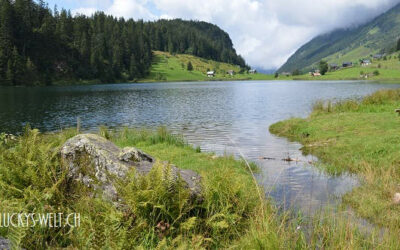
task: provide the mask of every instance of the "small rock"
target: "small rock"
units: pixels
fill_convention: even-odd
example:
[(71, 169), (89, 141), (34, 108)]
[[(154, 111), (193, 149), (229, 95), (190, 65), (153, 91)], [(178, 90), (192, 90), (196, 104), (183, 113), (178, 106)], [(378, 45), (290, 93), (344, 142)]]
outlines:
[(138, 162), (143, 161), (154, 162), (155, 160), (150, 156), (135, 148), (131, 147), (127, 147), (123, 149), (119, 156), (119, 160), (126, 162)]
[(400, 193), (395, 193), (394, 197), (393, 198), (393, 203), (397, 205), (399, 205), (400, 203)]

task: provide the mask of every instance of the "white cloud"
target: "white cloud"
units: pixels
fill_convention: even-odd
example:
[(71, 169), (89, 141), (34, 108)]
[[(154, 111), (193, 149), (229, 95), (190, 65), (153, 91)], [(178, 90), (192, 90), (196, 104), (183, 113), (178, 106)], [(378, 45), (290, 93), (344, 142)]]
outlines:
[(150, 10), (146, 8), (147, 0), (131, 1), (133, 0), (114, 0), (112, 4), (106, 11), (106, 12), (115, 16), (122, 16), (128, 18), (141, 19), (152, 20), (157, 18)]
[[(318, 0), (204, 0), (200, 1), (196, 0), (113, 0), (111, 4), (103, 10), (113, 15), (151, 20), (159, 18), (169, 19), (176, 18), (201, 20), (216, 24), (229, 33), (238, 52), (243, 55), (247, 62), (251, 65), (267, 69), (276, 68), (283, 64), (291, 54), (303, 44), (317, 35), (334, 29), (358, 25), (382, 13), (400, 1), (400, 0)], [(90, 2), (99, 0), (86, 0)]]
[(73, 15), (82, 14), (88, 16), (90, 16), (96, 12), (98, 10), (95, 8), (77, 8), (79, 9), (74, 9), (72, 12)]

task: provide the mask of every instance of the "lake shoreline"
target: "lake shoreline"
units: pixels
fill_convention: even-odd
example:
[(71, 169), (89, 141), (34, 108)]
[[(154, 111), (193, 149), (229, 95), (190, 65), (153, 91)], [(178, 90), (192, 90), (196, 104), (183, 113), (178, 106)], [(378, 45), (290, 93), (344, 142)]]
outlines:
[[(34, 227), (20, 236), (19, 247), (38, 247), (37, 240), (51, 246), (79, 246), (83, 243), (87, 246), (95, 246), (93, 235), (101, 235), (112, 245), (122, 241), (125, 246), (139, 246), (153, 248), (161, 246), (176, 247), (182, 246), (193, 247), (196, 240), (196, 246), (242, 249), (267, 248), (308, 249), (338, 247), (379, 247), (382, 242), (377, 243), (366, 234), (359, 234), (356, 226), (347, 225), (348, 217), (329, 211), (322, 212), (309, 220), (290, 213), (280, 213), (268, 197), (259, 196), (260, 187), (255, 182), (253, 172), (258, 170), (256, 166), (230, 156), (216, 156), (211, 153), (203, 153), (184, 142), (181, 137), (169, 134), (163, 127), (156, 131), (128, 129), (110, 130), (104, 127), (99, 128), (98, 134), (120, 147), (134, 146), (163, 162), (167, 161), (181, 168), (194, 170), (201, 175), (204, 199), (198, 204), (191, 204), (185, 195), (184, 190), (164, 189), (166, 184), (157, 170), (152, 171), (146, 176), (138, 177), (133, 175), (116, 187), (125, 206), (115, 206), (99, 196), (93, 198), (91, 189), (76, 182), (74, 188), (68, 187), (66, 177), (69, 171), (59, 165), (58, 154), (54, 154), (66, 140), (80, 133), (75, 128), (49, 134), (42, 134), (27, 127), (22, 135), (15, 138), (0, 136), (0, 154), (6, 161), (0, 164), (0, 170), (12, 162), (16, 168), (6, 176), (0, 176), (1, 183), (7, 180), (9, 188), (1, 190), (3, 204), (18, 203), (23, 211), (41, 211), (43, 203), (47, 207), (56, 207), (60, 210), (79, 211), (81, 218), (80, 227), (70, 229), (68, 234), (57, 235), (57, 239), (48, 243), (46, 239), (53, 238), (57, 232), (38, 230)], [(0, 235), (9, 239), (15, 247), (14, 232), (0, 229)], [(110, 220), (119, 225), (112, 233), (104, 235), (104, 227), (109, 226)], [(24, 192), (26, 187), (31, 192), (20, 199), (13, 188), (17, 186)], [(385, 246), (393, 246), (394, 236), (390, 235), (383, 239)], [(161, 223), (175, 226), (166, 228), (166, 234), (160, 234), (158, 228)], [(20, 161), (26, 154), (31, 155), (29, 167)], [(148, 211), (142, 207), (143, 203), (154, 210)], [(47, 171), (56, 175), (41, 175)], [(42, 201), (32, 204), (31, 199)], [(164, 206), (168, 211), (156, 209)], [(37, 167), (36, 171), (30, 171), (33, 166)], [(138, 219), (146, 224), (135, 223)], [(89, 232), (92, 236), (81, 237)], [(327, 230), (331, 231), (331, 235), (325, 235)], [(40, 176), (40, 181), (31, 182)], [(46, 198), (44, 194), (48, 194), (54, 194)], [(9, 158), (11, 153), (16, 158)], [(26, 207), (25, 202), (32, 205)], [(142, 233), (135, 233), (138, 229)], [(214, 240), (201, 240), (207, 238)]]
[(85, 83), (73, 84), (72, 82), (69, 84), (63, 84), (41, 85), (4, 85), (0, 87), (16, 87), (14, 88), (23, 87), (35, 88), (38, 87), (62, 87), (85, 86), (103, 85), (126, 84), (131, 84), (158, 83), (172, 83), (176, 82), (189, 83), (216, 82), (258, 82), (256, 81), (265, 82), (276, 82), (283, 81), (302, 82), (306, 81), (317, 82), (319, 81), (324, 82), (352, 82), (356, 81), (360, 82), (371, 83), (400, 84), (400, 79), (377, 80), (373, 79), (359, 79), (355, 78), (343, 79), (333, 79), (311, 78), (312, 79), (304, 78), (294, 78), (296, 79), (288, 78), (277, 78), (275, 79), (262, 80), (256, 79), (220, 79), (190, 80), (183, 80), (177, 81), (173, 80), (169, 81), (161, 81), (157, 80), (151, 81), (119, 81), (110, 83), (106, 83), (98, 81), (93, 82), (89, 83)]
[[(397, 137), (393, 134), (400, 122), (394, 110), (400, 106), (400, 90), (382, 90), (364, 98), (360, 101), (350, 100), (334, 103), (329, 101), (316, 103), (310, 116), (306, 118), (294, 118), (273, 124), (270, 128), (271, 133), (302, 143), (302, 150), (304, 154), (313, 154), (321, 160), (323, 169), (332, 174), (339, 174), (345, 172), (357, 174), (362, 181), (362, 185), (344, 196), (344, 205), (350, 205), (362, 217), (368, 219), (378, 225), (391, 229), (395, 232), (399, 232), (400, 206), (393, 204), (393, 197), (396, 192), (400, 192), (400, 186), (396, 186), (400, 178), (399, 174), (396, 170), (396, 148)], [(378, 151), (380, 155), (375, 155)]]

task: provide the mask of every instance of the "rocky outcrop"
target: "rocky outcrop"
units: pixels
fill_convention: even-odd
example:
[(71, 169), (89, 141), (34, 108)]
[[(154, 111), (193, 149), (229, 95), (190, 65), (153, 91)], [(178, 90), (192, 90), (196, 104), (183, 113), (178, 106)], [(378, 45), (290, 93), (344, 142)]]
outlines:
[(1, 238), (0, 236), (0, 249), (2, 250), (6, 250), (11, 249), (9, 240), (7, 239)]
[[(135, 148), (131, 147), (121, 149), (111, 142), (98, 135), (92, 134), (80, 134), (68, 140), (62, 147), (60, 152), (63, 163), (69, 168), (69, 177), (82, 182), (87, 186), (102, 190), (105, 197), (113, 201), (118, 201), (118, 194), (114, 185), (115, 178), (124, 178), (131, 168), (135, 168), (136, 172), (143, 175), (149, 173), (155, 163), (155, 159), (151, 156)], [(200, 176), (193, 171), (180, 169), (175, 166), (163, 163), (164, 167), (170, 166), (173, 178), (176, 180), (180, 178), (185, 182), (193, 198), (199, 197), (201, 193)]]

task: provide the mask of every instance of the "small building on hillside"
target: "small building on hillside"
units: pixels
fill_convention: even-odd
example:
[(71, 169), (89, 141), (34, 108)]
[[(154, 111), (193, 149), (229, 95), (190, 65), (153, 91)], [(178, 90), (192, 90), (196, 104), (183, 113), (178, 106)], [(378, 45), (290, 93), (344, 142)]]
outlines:
[(335, 64), (333, 63), (329, 65), (329, 67), (331, 71), (335, 71), (335, 70), (339, 69), (339, 68), (338, 64)]
[(231, 76), (235, 75), (235, 71), (233, 70), (228, 70), (227, 74), (229, 74)]
[(373, 59), (378, 59), (378, 60), (383, 58), (384, 56), (384, 54), (375, 54), (374, 56), (373, 54)]
[(288, 77), (292, 75), (291, 74), (290, 72), (282, 72), (281, 75), (284, 76)]
[(309, 71), (309, 75), (313, 77), (317, 76), (321, 76), (320, 70), (316, 69), (312, 70), (310, 73)]
[(352, 67), (353, 65), (353, 63), (351, 62), (343, 62), (342, 66), (343, 68)]
[(257, 72), (257, 70), (255, 69), (251, 69), (250, 71), (249, 69), (249, 74), (256, 74)]
[(207, 74), (208, 77), (214, 77), (215, 76), (215, 72), (213, 71), (208, 71)]
[(361, 61), (361, 65), (363, 66), (367, 66), (371, 64), (371, 61), (366, 59), (365, 59)]

